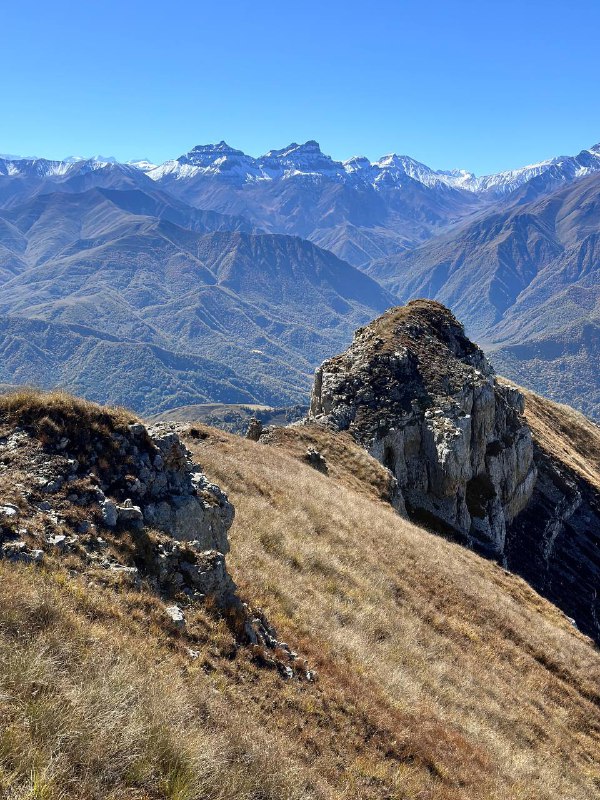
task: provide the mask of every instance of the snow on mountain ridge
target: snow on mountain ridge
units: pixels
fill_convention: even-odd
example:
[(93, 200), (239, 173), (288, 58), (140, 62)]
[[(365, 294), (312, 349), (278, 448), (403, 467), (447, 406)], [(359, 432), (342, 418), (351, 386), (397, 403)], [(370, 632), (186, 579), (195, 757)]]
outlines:
[(551, 169), (556, 173), (556, 179), (572, 179), (600, 170), (600, 144), (571, 157), (560, 157), (495, 174), (480, 176), (462, 169), (448, 170), (435, 170), (409, 156), (390, 153), (373, 162), (363, 156), (355, 156), (342, 163), (323, 153), (315, 140), (309, 140), (303, 144), (293, 143), (279, 150), (271, 150), (262, 156), (255, 158), (231, 147), (224, 140), (217, 144), (198, 145), (187, 154), (153, 169), (145, 170), (150, 177), (159, 181), (167, 177), (184, 180), (203, 175), (227, 179), (238, 184), (260, 181), (282, 180), (300, 177), (325, 178), (355, 185), (370, 185), (374, 188), (401, 186), (407, 177), (430, 188), (445, 187), (477, 194), (504, 195)]
[(72, 174), (83, 173), (104, 169), (108, 167), (115, 167), (121, 169), (140, 169), (136, 166), (119, 163), (114, 157), (96, 156), (89, 158), (85, 158), (77, 156), (70, 156), (61, 160), (51, 160), (43, 158), (25, 158), (7, 159), (0, 156), (0, 175), (11, 177), (18, 177), (35, 176), (39, 178), (66, 177)]
[[(258, 182), (303, 178), (331, 180), (352, 185), (369, 185), (376, 189), (401, 187), (407, 178), (431, 188), (447, 187), (469, 193), (496, 196), (506, 195), (537, 177), (547, 173), (550, 181), (572, 180), (600, 170), (600, 142), (574, 156), (561, 156), (511, 170), (480, 176), (462, 169), (448, 170), (435, 170), (409, 156), (390, 153), (373, 162), (363, 156), (355, 156), (342, 163), (323, 153), (317, 141), (310, 140), (302, 144), (294, 142), (280, 150), (272, 150), (256, 158), (232, 147), (223, 140), (216, 144), (197, 145), (186, 154), (157, 166), (146, 159), (127, 161), (123, 166), (141, 171), (157, 182), (168, 180), (186, 181), (202, 176), (228, 182), (235, 185)], [(90, 158), (71, 156), (60, 161), (36, 158), (0, 156), (0, 174), (11, 176), (34, 174), (41, 176), (65, 176), (72, 170), (84, 171), (101, 169), (119, 163), (114, 157), (97, 155)]]

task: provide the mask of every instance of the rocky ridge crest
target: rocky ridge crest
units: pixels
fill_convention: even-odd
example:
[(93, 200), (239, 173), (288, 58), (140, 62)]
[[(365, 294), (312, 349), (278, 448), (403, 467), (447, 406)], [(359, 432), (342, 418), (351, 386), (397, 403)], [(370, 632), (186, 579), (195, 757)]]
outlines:
[(18, 562), (54, 565), (64, 563), (93, 579), (120, 579), (135, 587), (144, 584), (165, 600), (165, 623), (185, 629), (186, 607), (197, 602), (208, 603), (234, 625), (240, 643), (279, 653), (271, 660), (286, 678), (298, 673), (294, 653), (276, 638), (276, 632), (260, 612), (255, 612), (241, 600), (224, 560), (229, 548), (228, 534), (235, 512), (225, 493), (208, 479), (181, 440), (174, 425), (160, 422), (148, 428), (123, 412), (114, 412), (74, 399), (40, 394), (25, 398), (25, 408), (11, 408), (11, 397), (5, 398), (0, 413), (0, 558)]
[[(392, 473), (395, 483), (391, 502), (401, 514), (501, 562), (561, 608), (581, 630), (600, 642), (600, 496), (597, 485), (565, 456), (575, 440), (592, 467), (595, 461), (584, 433), (593, 422), (577, 423), (569, 410), (530, 394), (526, 410), (523, 392), (497, 377), (481, 350), (465, 336), (463, 327), (446, 307), (434, 301), (415, 300), (404, 307), (394, 308), (358, 332), (347, 351), (325, 362), (317, 369), (308, 419), (338, 431), (346, 431)], [(531, 419), (535, 437), (526, 417)]]
[(400, 512), (435, 529), (441, 529), (491, 555), (502, 557), (508, 526), (529, 501), (536, 478), (531, 434), (522, 417), (524, 399), (516, 388), (498, 385), (492, 369), (481, 350), (466, 338), (463, 327), (444, 306), (434, 301), (416, 300), (404, 307), (392, 309), (369, 325), (357, 331), (349, 350), (323, 363), (316, 371), (309, 418), (338, 430), (346, 430), (392, 472), (397, 482), (394, 505)]

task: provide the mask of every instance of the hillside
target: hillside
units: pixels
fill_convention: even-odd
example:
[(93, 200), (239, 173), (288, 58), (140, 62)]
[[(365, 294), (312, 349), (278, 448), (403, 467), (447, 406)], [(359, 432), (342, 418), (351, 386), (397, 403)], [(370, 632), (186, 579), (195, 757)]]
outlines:
[(257, 419), (264, 425), (286, 426), (301, 419), (306, 415), (307, 407), (300, 405), (278, 408), (257, 405), (205, 403), (173, 408), (148, 418), (152, 421), (183, 422), (200, 422), (206, 425), (240, 435), (245, 435), (251, 418)]
[[(151, 441), (127, 413), (106, 411), (59, 396), (19, 395), (0, 400), (3, 509), (16, 507), (16, 525), (4, 513), (0, 592), (0, 710), (7, 724), (0, 736), (0, 788), (6, 797), (162, 798), (266, 800), (402, 798), (452, 800), (596, 798), (600, 781), (599, 652), (559, 611), (504, 569), (399, 517), (389, 505), (390, 474), (346, 435), (311, 426), (280, 429), (259, 444), (202, 426), (180, 427), (182, 436), (209, 479), (224, 488), (235, 508), (227, 565), (240, 593), (299, 655), (290, 663), (284, 643), (275, 651), (247, 644), (234, 620), (200, 599), (152, 578), (153, 544), (168, 554), (174, 545), (166, 534), (138, 525), (128, 511), (114, 529), (103, 523), (96, 500), (84, 500), (86, 483), (94, 473), (121, 508)], [(46, 506), (40, 505), (37, 476), (42, 465), (53, 470), (77, 470), (78, 481), (45, 493)], [(111, 441), (132, 454), (125, 483), (114, 481)], [(326, 459), (327, 473), (314, 469), (304, 457), (310, 445)], [(185, 627), (171, 621), (165, 609), (175, 602), (184, 609)], [(35, 542), (45, 553), (41, 565), (23, 563)], [(9, 529), (27, 528), (25, 548), (16, 548)], [(88, 476), (89, 458), (101, 445), (106, 452)], [(226, 514), (227, 503), (212, 484), (204, 484)], [(577, 450), (579, 438), (569, 445), (570, 420), (566, 416), (563, 443)], [(175, 446), (171, 433), (150, 433)], [(92, 520), (92, 530), (76, 532), (84, 519)], [(167, 469), (185, 470), (183, 462), (175, 461)], [(137, 436), (139, 455), (129, 448)]]
[(277, 406), (305, 400), (313, 369), (334, 346), (344, 346), (354, 328), (393, 303), (395, 299), (370, 278), (328, 252), (296, 237), (261, 234), (238, 218), (194, 210), (154, 189), (152, 194), (94, 189), (80, 194), (52, 193), (0, 213), (6, 227), (5, 252), (0, 253), (0, 312), (3, 330), (0, 381), (70, 389), (98, 401), (125, 404), (149, 415), (168, 408), (202, 402), (247, 402)]
[[(481, 349), (466, 337), (464, 328), (447, 308), (435, 301), (418, 300), (390, 310), (357, 332), (348, 350), (323, 362), (316, 372), (308, 419), (335, 431), (347, 432), (390, 471), (397, 484), (391, 503), (404, 516), (502, 563), (505, 567), (522, 576), (569, 615), (584, 632), (600, 641), (600, 608), (596, 586), (600, 577), (600, 508), (596, 483), (550, 448), (538, 445), (525, 415), (526, 399), (519, 389), (498, 378)], [(589, 420), (586, 429), (592, 434), (586, 459), (596, 470), (594, 441), (600, 430)]]

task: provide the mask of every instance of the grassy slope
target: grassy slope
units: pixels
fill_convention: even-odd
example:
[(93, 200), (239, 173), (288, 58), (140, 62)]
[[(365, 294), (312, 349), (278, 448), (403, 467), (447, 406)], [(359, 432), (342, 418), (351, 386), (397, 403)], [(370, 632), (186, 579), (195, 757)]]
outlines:
[[(210, 475), (228, 489), (237, 509), (230, 563), (248, 595), (258, 600), (279, 628), (318, 663), (325, 691), (328, 684), (348, 691), (364, 714), (378, 702), (395, 718), (393, 737), (414, 752), (427, 753), (432, 773), (426, 778), (415, 766), (402, 765), (408, 786), (416, 786), (406, 796), (534, 798), (595, 797), (600, 787), (600, 722), (599, 701), (600, 657), (597, 650), (559, 613), (518, 578), (469, 552), (407, 523), (377, 499), (377, 467), (366, 463), (363, 474), (374, 488), (372, 498), (354, 491), (358, 462), (325, 476), (296, 459), (311, 436), (293, 429), (281, 435), (277, 449), (215, 433), (194, 445), (196, 455)], [(346, 765), (349, 782), (362, 770), (383, 778), (399, 766), (392, 761), (366, 761)], [(314, 429), (314, 444), (332, 461), (338, 463), (329, 435)]]
[(556, 403), (520, 387), (526, 398), (526, 419), (532, 430), (536, 443), (551, 456), (563, 462), (600, 492), (600, 426), (579, 412), (568, 406)]
[[(119, 577), (91, 573), (81, 576), (50, 560), (43, 569), (0, 563), (0, 797), (51, 800), (78, 798), (202, 800), (261, 800), (412, 798), (416, 800), (554, 800), (596, 798), (600, 785), (600, 654), (558, 611), (504, 570), (397, 517), (386, 504), (387, 478), (382, 468), (351, 441), (314, 428), (296, 428), (277, 433), (270, 447), (201, 427), (201, 437), (186, 439), (210, 477), (228, 489), (236, 508), (229, 562), (244, 595), (264, 608), (282, 636), (319, 672), (316, 683), (284, 681), (246, 648), (237, 647), (225, 623), (203, 608), (188, 612), (188, 630), (182, 634), (164, 625), (164, 603), (144, 589), (137, 590)], [(302, 460), (308, 445), (316, 446), (328, 459), (328, 476), (316, 471)], [(192, 661), (186, 648), (199, 651)]]

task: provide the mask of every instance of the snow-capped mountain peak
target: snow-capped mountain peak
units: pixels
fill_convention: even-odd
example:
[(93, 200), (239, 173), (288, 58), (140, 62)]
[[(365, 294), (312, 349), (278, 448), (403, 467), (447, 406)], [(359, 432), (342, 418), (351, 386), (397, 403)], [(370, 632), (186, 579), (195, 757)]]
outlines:
[(280, 150), (271, 150), (259, 159), (259, 163), (268, 177), (283, 176), (290, 177), (300, 175), (320, 175), (328, 177), (342, 177), (345, 173), (341, 162), (334, 161), (330, 156), (323, 154), (318, 143), (314, 140), (310, 140), (302, 144), (293, 143)]
[(212, 144), (198, 145), (186, 154), (179, 157), (177, 160), (180, 163), (201, 167), (206, 167), (212, 164), (219, 158), (235, 156), (242, 157), (249, 160), (251, 157), (245, 155), (242, 150), (237, 150), (229, 146), (224, 140), (216, 144)]
[[(329, 180), (354, 186), (371, 186), (375, 189), (388, 190), (405, 186), (408, 178), (432, 189), (447, 187), (465, 192), (493, 197), (507, 195), (538, 177), (537, 185), (557, 185), (600, 170), (600, 142), (574, 156), (559, 156), (511, 170), (480, 176), (463, 169), (435, 170), (409, 156), (391, 152), (372, 162), (364, 156), (355, 156), (341, 163), (323, 152), (318, 141), (294, 142), (281, 149), (273, 149), (258, 157), (251, 156), (221, 140), (215, 144), (197, 145), (184, 155), (158, 166), (148, 159), (131, 160), (120, 166), (141, 171), (159, 183), (170, 180), (185, 181), (204, 177), (238, 186), (251, 183), (284, 180), (306, 177), (311, 180)], [(0, 174), (14, 176), (30, 174), (44, 177), (65, 176), (75, 171), (83, 172), (121, 165), (113, 156), (70, 156), (61, 160), (10, 156), (0, 156)]]

